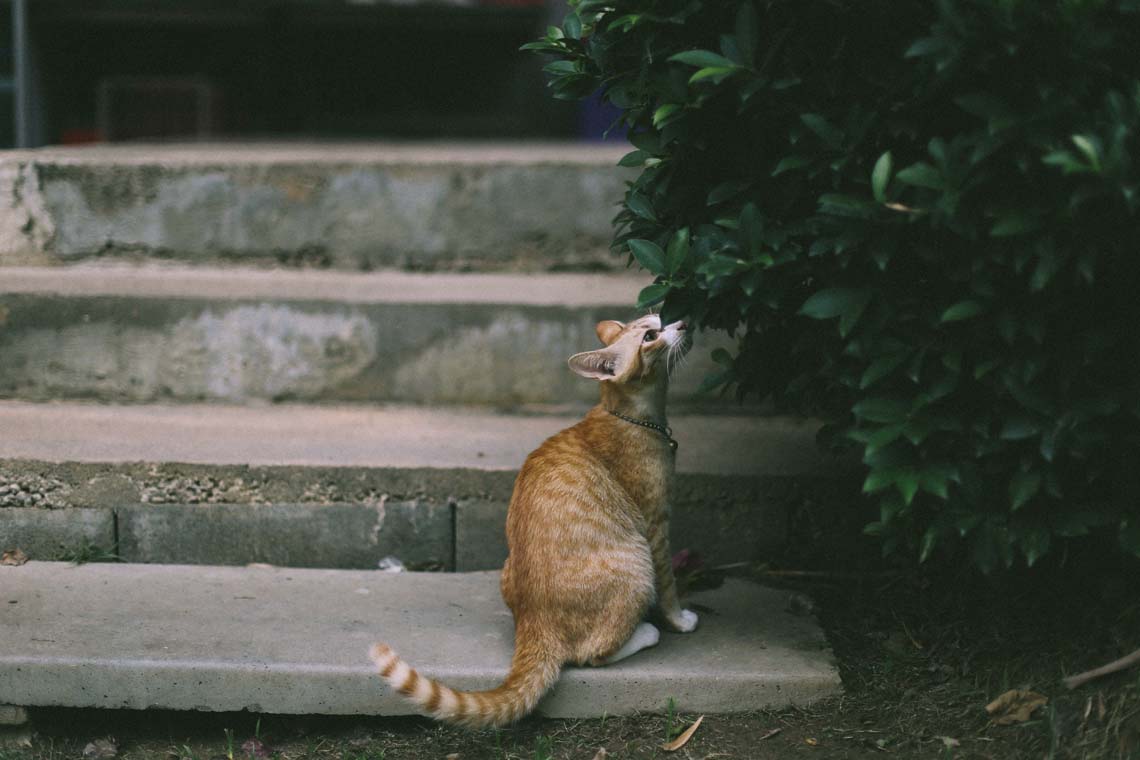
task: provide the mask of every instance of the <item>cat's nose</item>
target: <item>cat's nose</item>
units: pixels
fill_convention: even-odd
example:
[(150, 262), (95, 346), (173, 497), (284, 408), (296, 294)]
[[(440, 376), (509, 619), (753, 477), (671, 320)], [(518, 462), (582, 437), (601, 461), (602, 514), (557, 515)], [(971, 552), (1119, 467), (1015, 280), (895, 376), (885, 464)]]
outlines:
[(678, 321), (676, 324), (676, 329), (679, 331), (684, 331), (686, 328), (686, 324), (682, 321)]

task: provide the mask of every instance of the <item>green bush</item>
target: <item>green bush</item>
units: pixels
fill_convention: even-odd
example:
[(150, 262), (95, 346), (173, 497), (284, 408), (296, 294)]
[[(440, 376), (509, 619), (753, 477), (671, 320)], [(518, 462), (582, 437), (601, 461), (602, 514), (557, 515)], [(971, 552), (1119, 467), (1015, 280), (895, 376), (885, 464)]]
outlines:
[(866, 1), (579, 0), (563, 25), (527, 47), (556, 57), (546, 68), (555, 97), (581, 98), (597, 91), (620, 109), (634, 149), (620, 163), (643, 168), (624, 198), (615, 245), (656, 277), (640, 295), (640, 307), (661, 304), (666, 319), (684, 317), (699, 326), (737, 331), (740, 351), (715, 357), (725, 370), (712, 382), (826, 419), (836, 437), (860, 445), (868, 472), (863, 490), (877, 498), (881, 515), (866, 531), (881, 536), (885, 553), (967, 555), (983, 571), (1036, 561), (1076, 537), (1114, 533), (1120, 548), (1140, 556), (1140, 238), (1137, 225), (1140, 179), (1140, 2), (978, 0)]

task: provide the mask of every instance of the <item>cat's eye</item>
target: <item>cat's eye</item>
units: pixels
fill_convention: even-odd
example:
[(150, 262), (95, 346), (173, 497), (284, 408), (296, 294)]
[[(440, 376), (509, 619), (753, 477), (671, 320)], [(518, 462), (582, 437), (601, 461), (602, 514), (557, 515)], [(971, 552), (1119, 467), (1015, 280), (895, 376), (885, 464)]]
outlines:
[(656, 340), (658, 336), (658, 331), (654, 330), (648, 330), (645, 334), (643, 340), (647, 343), (652, 342)]

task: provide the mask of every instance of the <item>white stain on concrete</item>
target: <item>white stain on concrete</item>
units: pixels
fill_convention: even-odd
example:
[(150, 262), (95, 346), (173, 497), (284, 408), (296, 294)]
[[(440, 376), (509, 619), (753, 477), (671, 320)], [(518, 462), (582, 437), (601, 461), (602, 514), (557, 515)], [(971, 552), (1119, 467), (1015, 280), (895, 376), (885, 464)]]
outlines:
[(206, 396), (219, 399), (238, 400), (249, 398), (309, 397), (354, 377), (375, 360), (377, 351), (375, 328), (363, 314), (311, 314), (284, 306), (261, 304), (238, 307), (220, 312), (209, 311), (180, 321), (173, 327), (162, 369), (163, 384), (177, 396), (182, 396), (179, 387), (187, 384), (202, 388)]
[(55, 232), (51, 217), (45, 208), (34, 166), (26, 161), (7, 160), (0, 162), (0, 264), (6, 265), (17, 264), (40, 263), (44, 258), (44, 252)]

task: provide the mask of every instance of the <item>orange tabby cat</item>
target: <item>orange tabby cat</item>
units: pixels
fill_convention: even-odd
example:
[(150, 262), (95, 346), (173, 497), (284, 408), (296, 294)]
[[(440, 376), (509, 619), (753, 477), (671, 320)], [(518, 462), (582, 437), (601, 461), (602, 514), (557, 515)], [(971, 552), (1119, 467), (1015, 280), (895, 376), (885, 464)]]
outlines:
[(501, 592), (515, 620), (515, 650), (507, 680), (491, 691), (461, 692), (418, 674), (383, 643), (373, 646), (371, 657), (389, 684), (435, 718), (472, 727), (502, 725), (524, 717), (555, 682), (565, 663), (596, 666), (612, 663), (658, 642), (658, 629), (643, 619), (655, 599), (665, 621), (674, 631), (689, 632), (697, 627), (697, 614), (680, 608), (668, 548), (668, 490), (674, 467), (675, 444), (665, 423), (665, 397), (669, 371), (690, 345), (681, 321), (662, 327), (658, 315), (649, 315), (626, 325), (616, 321), (599, 322), (596, 331), (605, 348), (572, 356), (568, 364), (578, 374), (601, 381), (601, 402), (577, 424), (549, 438), (528, 457), (516, 481), (507, 517), (508, 557), (501, 576)]

